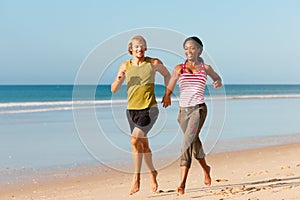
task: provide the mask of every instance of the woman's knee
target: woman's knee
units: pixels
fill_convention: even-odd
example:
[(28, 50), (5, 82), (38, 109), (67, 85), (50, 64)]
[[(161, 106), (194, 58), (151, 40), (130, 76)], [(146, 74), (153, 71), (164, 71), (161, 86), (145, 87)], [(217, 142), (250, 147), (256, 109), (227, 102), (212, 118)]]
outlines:
[(191, 166), (191, 160), (189, 160), (181, 159), (180, 162), (180, 167), (187, 167), (189, 169)]

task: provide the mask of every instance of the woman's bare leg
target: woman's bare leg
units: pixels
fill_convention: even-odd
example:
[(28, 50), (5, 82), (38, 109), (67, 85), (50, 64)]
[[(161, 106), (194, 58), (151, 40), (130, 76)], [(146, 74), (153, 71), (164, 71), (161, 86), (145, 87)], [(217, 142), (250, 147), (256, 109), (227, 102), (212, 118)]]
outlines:
[(210, 170), (211, 170), (210, 166), (207, 165), (205, 158), (202, 159), (201, 160), (200, 158), (199, 163), (203, 170), (204, 176), (204, 184), (208, 186), (212, 185), (211, 184)]
[(182, 195), (185, 193), (185, 187), (188, 175), (189, 169), (189, 168), (185, 166), (181, 166), (181, 180), (179, 186), (177, 188), (177, 192)]

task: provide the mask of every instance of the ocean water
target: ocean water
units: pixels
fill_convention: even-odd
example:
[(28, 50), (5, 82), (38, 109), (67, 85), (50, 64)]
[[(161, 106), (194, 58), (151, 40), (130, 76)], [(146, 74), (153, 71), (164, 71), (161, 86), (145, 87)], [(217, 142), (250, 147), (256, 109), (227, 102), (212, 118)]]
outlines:
[[(95, 100), (111, 100), (113, 96), (113, 98), (126, 99), (126, 89), (124, 85), (117, 94), (113, 95), (110, 91), (110, 85), (86, 86), (60, 85), (0, 85), (0, 102), (4, 103), (21, 102), (19, 103), (34, 102), (38, 103), (41, 102), (50, 102), (71, 101), (73, 98), (73, 89), (75, 88), (81, 92), (81, 97), (84, 101), (84, 99), (90, 100), (90, 98), (86, 93), (93, 92)], [(300, 93), (300, 85), (225, 85), (224, 88), (227, 97), (247, 98), (251, 97), (258, 97), (262, 98), (271, 96), (276, 97), (280, 95), (288, 97), (299, 97)], [(164, 87), (161, 85), (156, 85), (155, 87), (156, 97), (162, 97), (164, 93)], [(205, 91), (205, 95), (208, 96), (210, 91), (212, 90), (212, 86), (208, 85)], [(175, 89), (175, 94), (178, 94), (178, 88)], [(222, 90), (219, 95), (224, 95)], [(4, 108), (5, 104), (1, 107)]]
[[(126, 171), (125, 166), (130, 166), (131, 160), (131, 149), (129, 141), (130, 135), (125, 113), (126, 105), (126, 88), (122, 87), (118, 93), (111, 94), (109, 85), (91, 86), (51, 85), (29, 85), (25, 86), (9, 85), (0, 87), (0, 144), (1, 148), (0, 155), (0, 181), (18, 177), (26, 174), (40, 171), (73, 168), (100, 163), (104, 166)], [(208, 116), (200, 136), (207, 154), (216, 152), (259, 147), (300, 141), (300, 85), (225, 85), (222, 90), (216, 90), (208, 86), (205, 95), (208, 108)], [(149, 139), (155, 162), (158, 168), (162, 168), (174, 161), (179, 157), (182, 134), (177, 123), (178, 103), (178, 87), (172, 97), (172, 106), (165, 109), (159, 104), (160, 115), (155, 125), (149, 134)], [(157, 101), (159, 102), (164, 93), (164, 86), (156, 86)]]

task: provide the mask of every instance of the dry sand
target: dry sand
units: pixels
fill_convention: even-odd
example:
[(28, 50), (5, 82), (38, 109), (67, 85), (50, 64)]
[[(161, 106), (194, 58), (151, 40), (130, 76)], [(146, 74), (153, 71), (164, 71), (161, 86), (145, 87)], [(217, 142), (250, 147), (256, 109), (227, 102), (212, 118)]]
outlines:
[[(181, 199), (228, 200), (226, 199), (247, 200), (292, 200), (300, 199), (300, 143), (292, 144), (240, 151), (211, 154), (207, 156), (207, 161), (211, 168), (212, 186), (208, 187), (203, 185), (203, 175), (198, 163), (193, 160), (186, 186), (186, 193), (183, 195), (178, 195), (175, 190), (179, 182), (180, 171), (178, 161), (171, 165), (163, 169), (159, 170), (158, 180), (159, 184), (159, 190), (155, 193), (151, 192), (150, 183), (148, 174), (142, 174), (141, 185), (140, 191), (133, 195), (129, 195), (129, 191), (131, 184), (132, 174), (119, 172), (109, 169), (105, 172), (98, 173), (95, 167), (80, 169), (86, 171), (77, 176), (68, 176), (52, 178), (39, 182), (37, 178), (24, 184), (20, 188), (20, 184), (9, 188), (4, 188), (0, 189), (0, 199), (3, 200), (48, 200), (115, 200), (138, 199), (168, 200)], [(62, 172), (67, 174), (67, 171)]]

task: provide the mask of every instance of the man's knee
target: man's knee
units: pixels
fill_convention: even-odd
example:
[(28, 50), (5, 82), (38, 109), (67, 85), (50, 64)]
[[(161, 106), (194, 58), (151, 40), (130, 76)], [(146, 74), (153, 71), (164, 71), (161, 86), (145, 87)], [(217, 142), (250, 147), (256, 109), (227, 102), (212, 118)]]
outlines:
[(136, 151), (141, 152), (142, 149), (140, 139), (135, 137), (131, 137), (131, 140), (130, 141), (133, 151)]
[(151, 153), (151, 150), (149, 146), (148, 139), (146, 138), (141, 138), (141, 146), (143, 150), (144, 153)]

